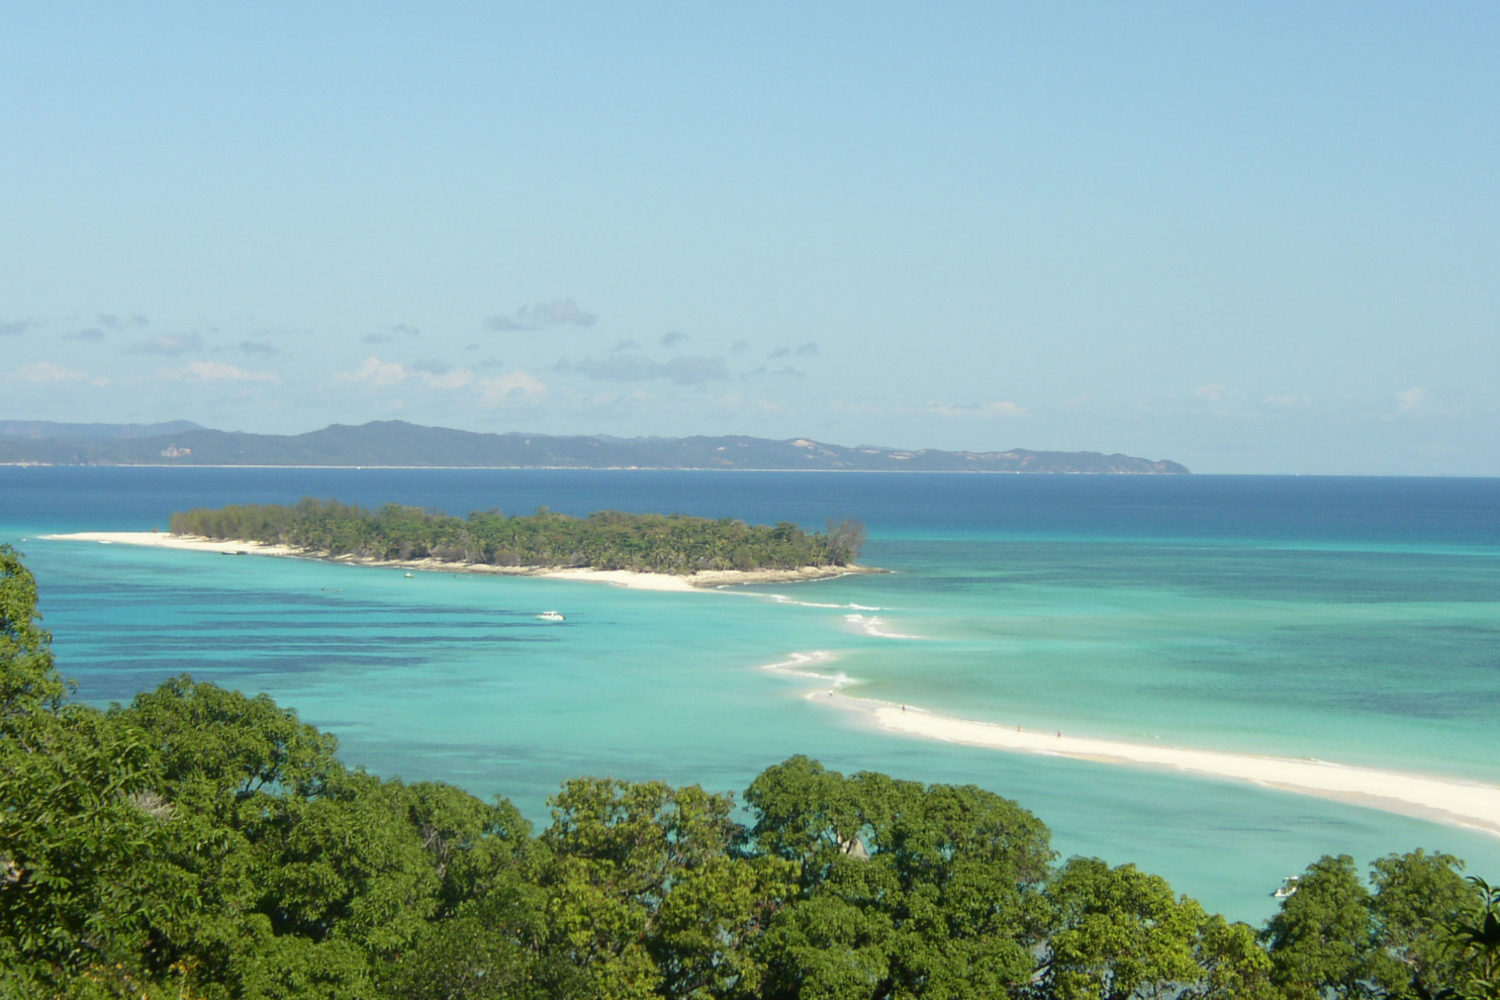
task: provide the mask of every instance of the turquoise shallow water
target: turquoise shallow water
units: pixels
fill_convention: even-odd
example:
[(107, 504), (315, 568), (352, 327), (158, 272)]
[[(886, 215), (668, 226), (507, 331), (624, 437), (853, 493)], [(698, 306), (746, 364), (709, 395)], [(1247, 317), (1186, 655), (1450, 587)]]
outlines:
[[(869, 732), (853, 717), (801, 696), (808, 684), (761, 669), (798, 653), (827, 650), (856, 693), (1029, 728), (1359, 763), (1500, 781), (1494, 718), (1500, 695), (1500, 482), (1431, 480), (1123, 479), (850, 475), (289, 470), (0, 469), (0, 540), (17, 544), (37, 574), (60, 665), (90, 702), (121, 701), (177, 672), (272, 696), (340, 737), (344, 759), (384, 775), (450, 780), (482, 795), (503, 794), (544, 823), (547, 797), (564, 778), (589, 772), (741, 790), (762, 767), (800, 751), (843, 770), (875, 769), (918, 780), (973, 782), (1016, 799), (1047, 821), (1059, 851), (1136, 862), (1229, 916), (1258, 921), (1271, 912), (1270, 888), (1323, 853), (1347, 852), (1362, 860), (1419, 846), (1456, 852), (1479, 874), (1500, 875), (1500, 839), (1409, 818), (1247, 786), (1107, 765), (1003, 754)], [(417, 503), (461, 513), (478, 507), (661, 510), (822, 524), (827, 517), (859, 516), (872, 531), (864, 560), (894, 573), (731, 593), (657, 594), (568, 582), (390, 571), (295, 560), (226, 557), (36, 539), (41, 532), (149, 528), (188, 505), (294, 500), (303, 495)], [(563, 624), (536, 620), (549, 607), (566, 612)]]

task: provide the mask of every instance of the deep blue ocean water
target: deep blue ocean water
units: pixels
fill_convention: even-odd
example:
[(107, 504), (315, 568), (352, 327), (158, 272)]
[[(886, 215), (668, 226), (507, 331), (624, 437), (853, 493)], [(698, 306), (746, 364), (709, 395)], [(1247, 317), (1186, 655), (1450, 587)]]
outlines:
[[(504, 794), (544, 824), (547, 798), (564, 778), (588, 772), (741, 791), (761, 768), (800, 751), (846, 771), (873, 769), (923, 781), (972, 782), (1020, 801), (1050, 825), (1058, 851), (1135, 862), (1232, 917), (1259, 921), (1271, 911), (1270, 889), (1324, 853), (1349, 853), (1362, 861), (1418, 846), (1460, 854), (1476, 873), (1500, 878), (1500, 840), (1457, 828), (1269, 789), (1111, 765), (1005, 754), (870, 732), (855, 718), (801, 697), (807, 684), (760, 668), (817, 649), (853, 682), (847, 691), (989, 721), (1072, 733), (1321, 759), (1500, 782), (1500, 480), (1235, 477), (1121, 477), (501, 470), (127, 469), (0, 467), (0, 540), (20, 548), (37, 576), (60, 667), (88, 702), (122, 701), (178, 672), (271, 696), (340, 738), (344, 760), (387, 776), (451, 781), (481, 795)], [(657, 511), (822, 526), (852, 516), (870, 529), (863, 561), (892, 573), (726, 593), (646, 593), (572, 582), (403, 572), (296, 560), (239, 558), (40, 539), (44, 533), (162, 528), (172, 510), (245, 502), (292, 502), (307, 495), (373, 505), (393, 501), (463, 514), (472, 510)], [(538, 622), (537, 611), (563, 609), (566, 623)]]

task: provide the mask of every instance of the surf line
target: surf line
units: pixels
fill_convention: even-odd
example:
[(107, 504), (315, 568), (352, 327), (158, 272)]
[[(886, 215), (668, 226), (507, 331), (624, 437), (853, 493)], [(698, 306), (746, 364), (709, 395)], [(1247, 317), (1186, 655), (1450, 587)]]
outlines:
[(1500, 786), (1457, 778), (1395, 771), (1318, 760), (1157, 745), (1034, 730), (943, 715), (921, 708), (843, 693), (855, 680), (841, 670), (832, 674), (821, 668), (839, 658), (833, 652), (819, 651), (793, 653), (787, 660), (761, 667), (769, 672), (816, 682), (802, 697), (859, 715), (873, 727), (890, 733), (1005, 752), (1024, 753), (1183, 773), (1211, 779), (1247, 783), (1276, 790), (1318, 797), (1473, 830), (1500, 838)]

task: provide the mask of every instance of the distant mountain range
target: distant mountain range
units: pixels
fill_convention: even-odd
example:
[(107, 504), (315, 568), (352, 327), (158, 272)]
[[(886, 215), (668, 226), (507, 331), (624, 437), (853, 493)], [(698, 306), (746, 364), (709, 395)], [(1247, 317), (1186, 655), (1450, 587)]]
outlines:
[(386, 420), (354, 426), (337, 424), (299, 435), (269, 435), (218, 431), (185, 421), (156, 424), (76, 424), (35, 421), (0, 421), (0, 464), (95, 465), (487, 467), (775, 470), (836, 470), (1100, 474), (1186, 474), (1189, 470), (1175, 462), (1087, 452), (906, 450), (869, 446), (845, 447), (803, 439), (776, 440), (739, 436), (668, 438), (476, 433)]

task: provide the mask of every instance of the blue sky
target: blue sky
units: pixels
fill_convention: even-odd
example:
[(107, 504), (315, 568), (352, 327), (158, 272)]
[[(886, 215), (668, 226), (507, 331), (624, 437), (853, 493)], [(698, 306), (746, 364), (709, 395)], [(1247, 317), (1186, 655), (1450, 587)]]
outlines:
[(475, 430), (670, 436), (731, 433), (907, 447), (1085, 449), (1176, 459), (1203, 473), (1500, 474), (1500, 6), (1478, 3), (435, 4), (7, 4), (0, 46), (0, 419), (137, 422), (183, 418), (225, 429), (283, 433), (389, 418)]

